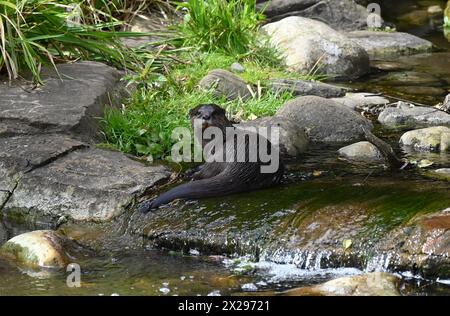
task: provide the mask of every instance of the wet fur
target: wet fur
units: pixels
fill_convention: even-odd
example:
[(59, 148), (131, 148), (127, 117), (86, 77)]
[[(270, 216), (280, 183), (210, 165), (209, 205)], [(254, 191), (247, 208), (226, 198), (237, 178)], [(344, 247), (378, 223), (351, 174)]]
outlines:
[[(262, 162), (248, 162), (248, 140), (246, 140), (244, 149), (239, 148), (235, 152), (240, 150), (245, 150), (246, 154), (246, 162), (216, 162), (206, 163), (200, 166), (191, 176), (192, 181), (180, 185), (164, 193), (154, 200), (145, 202), (141, 205), (140, 210), (146, 212), (152, 209), (168, 203), (176, 199), (198, 199), (212, 197), (223, 196), (241, 192), (245, 192), (272, 186), (280, 182), (283, 174), (284, 168), (281, 162), (277, 171), (273, 174), (267, 173), (261, 173)], [(200, 105), (190, 111), (190, 117), (192, 124), (195, 118), (201, 118), (206, 126), (214, 126), (222, 129), (226, 136), (225, 129), (234, 125), (226, 118), (225, 111), (217, 105), (211, 104)], [(207, 145), (208, 141), (204, 141), (202, 145), (203, 147)], [(267, 146), (271, 146), (270, 141)]]

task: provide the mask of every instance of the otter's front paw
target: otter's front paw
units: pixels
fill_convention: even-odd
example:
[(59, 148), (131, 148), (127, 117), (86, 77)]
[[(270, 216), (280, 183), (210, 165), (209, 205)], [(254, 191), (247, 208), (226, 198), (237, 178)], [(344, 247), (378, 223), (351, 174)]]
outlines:
[(146, 214), (152, 209), (154, 208), (153, 203), (153, 201), (145, 201), (138, 205), (137, 210), (137, 211), (141, 213)]

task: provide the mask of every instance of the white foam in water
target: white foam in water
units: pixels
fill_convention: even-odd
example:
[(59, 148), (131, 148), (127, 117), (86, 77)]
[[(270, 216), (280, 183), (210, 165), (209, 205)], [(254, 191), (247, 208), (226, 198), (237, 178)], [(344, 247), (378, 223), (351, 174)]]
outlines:
[(437, 278), (436, 281), (438, 283), (444, 284), (446, 285), (450, 285), (450, 280), (445, 279), (441, 279)]

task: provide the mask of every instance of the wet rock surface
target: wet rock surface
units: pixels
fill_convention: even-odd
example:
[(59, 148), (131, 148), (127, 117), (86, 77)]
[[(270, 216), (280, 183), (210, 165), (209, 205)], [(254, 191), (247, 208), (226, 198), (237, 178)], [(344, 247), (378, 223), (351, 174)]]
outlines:
[(311, 140), (315, 142), (349, 142), (355, 140), (359, 140), (363, 138), (363, 131), (362, 127), (372, 130), (372, 123), (357, 113), (346, 106), (328, 99), (312, 96), (305, 97), (299, 97), (286, 103), (281, 109), (277, 111), (276, 117), (287, 117), (306, 129)]
[(286, 295), (293, 296), (399, 296), (400, 294), (398, 287), (400, 280), (397, 276), (387, 273), (379, 272), (375, 272), (369, 274), (338, 278), (319, 285), (290, 290), (285, 293)]
[(64, 268), (70, 261), (69, 257), (64, 248), (64, 246), (67, 242), (63, 236), (52, 230), (41, 230), (39, 231), (33, 231), (19, 235), (7, 241), (0, 249), (0, 255), (16, 261), (23, 265), (35, 268)]
[(268, 34), (272, 45), (279, 48), (286, 57), (286, 65), (291, 69), (303, 73), (308, 73), (316, 67), (319, 61), (321, 73), (336, 79), (352, 79), (357, 78), (369, 72), (369, 58), (367, 52), (360, 46), (342, 34), (334, 30), (322, 22), (300, 17), (287, 17), (280, 21), (267, 24), (261, 29)]
[(379, 114), (378, 120), (381, 124), (388, 127), (405, 128), (410, 128), (431, 126), (444, 125), (450, 125), (450, 114), (431, 107), (413, 106), (404, 103), (400, 103), (395, 107), (391, 107), (384, 110)]
[(400, 144), (413, 147), (415, 150), (434, 151), (447, 151), (450, 147), (450, 128), (442, 126), (436, 126), (438, 127), (433, 127), (406, 132), (400, 139)]
[(382, 155), (378, 149), (372, 144), (366, 141), (362, 141), (364, 142), (359, 142), (342, 148), (338, 150), (339, 155), (346, 159), (351, 160), (371, 162), (378, 162), (383, 161)]
[(357, 93), (347, 92), (344, 97), (334, 98), (331, 99), (336, 102), (344, 105), (354, 110), (359, 109), (357, 110), (365, 109), (373, 107), (378, 107), (383, 106), (389, 103), (389, 101), (387, 98), (369, 93), (362, 93), (364, 92)]
[(405, 55), (410, 55), (429, 52), (432, 50), (433, 44), (428, 41), (407, 33), (395, 32), (369, 31), (354, 31), (346, 34), (346, 35), (357, 43), (366, 50), (370, 57), (370, 59), (377, 59), (390, 58)]

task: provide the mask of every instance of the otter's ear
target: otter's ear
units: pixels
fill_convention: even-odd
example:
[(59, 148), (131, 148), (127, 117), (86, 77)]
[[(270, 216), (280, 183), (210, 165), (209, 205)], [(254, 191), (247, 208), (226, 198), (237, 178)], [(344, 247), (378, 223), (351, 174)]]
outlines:
[(195, 116), (196, 115), (198, 110), (200, 106), (196, 106), (198, 107), (192, 108), (189, 112), (189, 117)]

